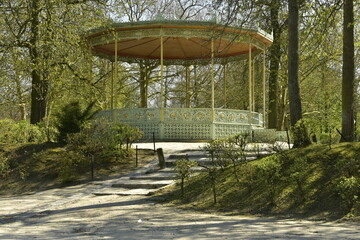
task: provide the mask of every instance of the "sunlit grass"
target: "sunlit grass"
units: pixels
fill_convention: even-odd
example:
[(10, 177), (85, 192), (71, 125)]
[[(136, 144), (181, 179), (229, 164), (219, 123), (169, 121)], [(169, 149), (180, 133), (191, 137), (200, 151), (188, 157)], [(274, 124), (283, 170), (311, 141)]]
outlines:
[[(330, 150), (329, 145), (313, 145), (303, 149), (296, 149), (290, 150), (248, 163), (239, 166), (237, 174), (240, 178), (238, 183), (234, 176), (232, 167), (227, 167), (223, 173), (220, 169), (216, 184), (217, 192), (217, 204), (213, 203), (212, 188), (208, 182), (206, 173), (192, 178), (187, 182), (185, 189), (186, 195), (182, 198), (176, 185), (157, 194), (163, 197), (165, 202), (176, 204), (185, 207), (203, 210), (223, 211), (231, 213), (274, 214), (320, 217), (341, 217), (349, 215), (358, 216), (360, 204), (358, 198), (350, 209), (344, 204), (345, 200), (339, 195), (339, 179), (343, 176), (350, 177), (350, 174), (360, 180), (360, 143), (342, 143), (340, 144), (332, 145)], [(279, 175), (275, 178), (270, 174), (266, 177), (266, 171), (260, 170), (269, 168), (278, 171)]]

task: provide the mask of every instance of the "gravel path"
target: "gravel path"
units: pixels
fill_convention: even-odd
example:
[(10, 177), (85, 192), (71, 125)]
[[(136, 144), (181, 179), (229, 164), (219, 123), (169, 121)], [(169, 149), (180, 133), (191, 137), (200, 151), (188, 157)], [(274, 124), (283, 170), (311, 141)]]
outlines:
[(0, 213), (0, 239), (132, 239), (360, 239), (360, 226), (356, 223), (317, 222), (304, 220), (287, 220), (281, 219), (238, 216), (227, 216), (195, 213), (161, 205), (151, 201), (146, 196), (96, 196), (85, 193), (95, 187), (90, 185), (83, 185), (80, 192), (79, 187), (50, 190), (27, 196), (0, 199), (1, 208)]

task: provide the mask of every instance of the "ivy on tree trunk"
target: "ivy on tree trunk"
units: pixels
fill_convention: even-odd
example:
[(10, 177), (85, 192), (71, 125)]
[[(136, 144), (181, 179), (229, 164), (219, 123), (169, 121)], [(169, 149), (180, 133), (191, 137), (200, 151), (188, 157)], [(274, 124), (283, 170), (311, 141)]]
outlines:
[(343, 10), (343, 55), (342, 78), (342, 127), (341, 142), (350, 142), (354, 141), (354, 134), (355, 130), (354, 121), (354, 88), (355, 90), (354, 81), (355, 76), (354, 57), (354, 21), (353, 4), (353, 0), (344, 0)]
[[(294, 142), (294, 147), (303, 147), (310, 144), (310, 140), (306, 132), (306, 126), (301, 122), (302, 116), (302, 108), (300, 95), (299, 76), (299, 5), (298, 0), (288, 0), (289, 17), (288, 20), (288, 89), (289, 95), (290, 117), (290, 122), (292, 127), (297, 130), (293, 132)], [(301, 124), (296, 125), (299, 121)]]

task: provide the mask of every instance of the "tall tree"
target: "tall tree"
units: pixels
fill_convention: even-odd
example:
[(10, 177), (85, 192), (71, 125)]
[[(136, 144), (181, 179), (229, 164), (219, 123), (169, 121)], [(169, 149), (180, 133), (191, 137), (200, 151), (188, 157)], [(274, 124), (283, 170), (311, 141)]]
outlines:
[(342, 78), (342, 133), (341, 142), (354, 141), (354, 92), (355, 88), (354, 83), (355, 74), (354, 57), (354, 21), (353, 4), (353, 0), (344, 0), (343, 11), (343, 55)]
[[(70, 78), (66, 73), (66, 69), (61, 69), (61, 65), (72, 67), (75, 61), (71, 61), (68, 54), (76, 55), (68, 49), (79, 47), (80, 39), (80, 34), (89, 29), (89, 23), (95, 28), (97, 19), (104, 20), (104, 15), (99, 14), (101, 7), (106, 0), (69, 1), (67, 0), (31, 0), (27, 1), (13, 0), (4, 0), (0, 2), (0, 19), (5, 23), (1, 25), (0, 30), (4, 33), (0, 39), (0, 47), (7, 49), (21, 49), (23, 53), (29, 57), (29, 76), (31, 79), (31, 97), (30, 122), (34, 124), (40, 122), (48, 113), (48, 107), (50, 92), (54, 90), (55, 80)], [(76, 24), (81, 22), (85, 24)]]
[(280, 59), (281, 55), (280, 37), (282, 32), (282, 29), (279, 22), (280, 0), (271, 0), (270, 7), (270, 15), (271, 27), (273, 31), (273, 43), (270, 49), (270, 63), (269, 86), (269, 103), (268, 124), (268, 128), (278, 129), (277, 123), (278, 121), (277, 113), (278, 109), (277, 104), (278, 100), (277, 99), (278, 93), (277, 89), (278, 83), (277, 84), (278, 79)]
[(46, 81), (42, 79), (40, 74), (39, 67), (39, 40), (39, 26), (40, 24), (39, 15), (41, 11), (40, 0), (31, 0), (29, 8), (30, 12), (29, 14), (30, 28), (30, 37), (28, 46), (30, 55), (30, 62), (32, 67), (31, 74), (32, 81), (31, 98), (31, 104), (30, 123), (34, 124), (39, 122), (45, 117), (46, 111), (46, 97), (48, 86)]
[[(299, 5), (298, 0), (288, 0), (288, 8), (289, 12), (288, 23), (288, 89), (289, 95), (290, 117), (291, 126), (294, 128), (294, 147), (301, 147), (306, 145), (310, 143), (309, 139), (306, 133), (306, 130), (304, 125), (299, 122), (302, 119), (302, 108), (300, 95), (299, 76)], [(297, 127), (296, 125), (298, 122), (301, 124)]]

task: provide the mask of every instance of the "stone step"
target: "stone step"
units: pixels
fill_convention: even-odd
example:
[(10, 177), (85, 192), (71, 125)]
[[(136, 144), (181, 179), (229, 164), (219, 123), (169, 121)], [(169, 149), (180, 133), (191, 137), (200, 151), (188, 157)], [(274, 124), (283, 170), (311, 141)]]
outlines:
[(130, 177), (130, 180), (171, 180), (175, 179), (175, 172), (158, 172), (160, 171), (152, 173), (142, 175), (134, 176)]
[[(178, 159), (187, 158), (190, 160), (204, 159), (205, 158), (209, 159), (212, 157), (208, 154), (174, 154), (170, 155), (169, 156), (167, 159), (171, 160), (174, 159)], [(256, 157), (260, 156), (261, 157), (268, 156), (272, 154), (271, 152), (264, 151), (262, 152), (257, 153), (255, 152), (245, 152), (245, 156), (248, 158)]]
[(188, 157), (190, 160), (190, 158), (193, 159), (202, 158), (211, 157), (205, 154), (173, 154), (171, 155), (166, 159), (180, 159)]
[(124, 179), (112, 184), (112, 187), (117, 188), (137, 189), (155, 189), (163, 187), (168, 185), (174, 182), (173, 180), (155, 180), (157, 181), (151, 180), (146, 180), (148, 179), (140, 180), (142, 179), (136, 180)]
[(117, 188), (113, 188), (109, 187), (111, 188), (104, 188), (99, 190), (92, 193), (93, 194), (97, 196), (112, 195), (119, 195), (123, 196), (136, 195), (146, 195), (151, 194), (151, 193), (156, 191), (158, 189), (143, 189), (139, 188), (135, 189)]
[[(166, 167), (166, 168), (158, 170), (158, 172), (169, 173), (171, 173), (175, 175), (176, 173), (174, 169), (175, 168), (170, 167)], [(200, 166), (194, 166), (196, 167), (192, 167), (191, 170), (194, 172), (201, 172), (205, 171), (205, 168), (204, 168)]]
[[(205, 166), (212, 165), (212, 161), (208, 158), (202, 158), (198, 159), (194, 159), (195, 163), (196, 161), (198, 165), (203, 165)], [(170, 167), (168, 168), (174, 167), (176, 162), (179, 159), (169, 159), (165, 161), (166, 167)], [(247, 156), (246, 159), (247, 161), (251, 161), (257, 159), (257, 157), (255, 156)]]

